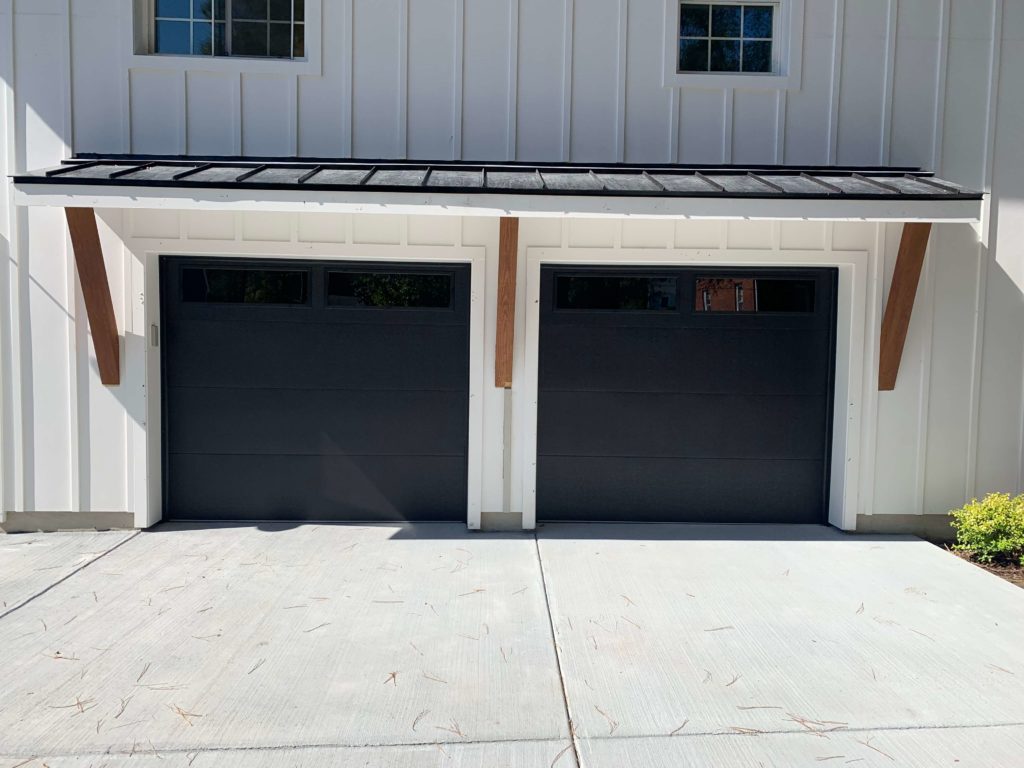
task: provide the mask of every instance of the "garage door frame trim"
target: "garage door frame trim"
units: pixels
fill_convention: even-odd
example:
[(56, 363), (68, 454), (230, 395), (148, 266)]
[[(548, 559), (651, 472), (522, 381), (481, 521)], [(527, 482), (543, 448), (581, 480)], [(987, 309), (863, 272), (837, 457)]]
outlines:
[(163, 486), (161, 351), (158, 344), (161, 313), (160, 256), (196, 258), (229, 258), (284, 261), (393, 262), (398, 269), (403, 263), (444, 264), (470, 264), (470, 354), (468, 462), (467, 471), (467, 528), (478, 531), (481, 524), (483, 484), (482, 462), (484, 439), (483, 397), (486, 379), (485, 351), (486, 295), (486, 248), (474, 246), (346, 245), (314, 246), (302, 253), (287, 253), (251, 242), (158, 241), (129, 239), (126, 244), (144, 266), (145, 328), (157, 328), (146, 340), (146, 368), (145, 439), (129, 443), (133, 463), (146, 468), (144, 482), (132, 490), (134, 494), (142, 491), (145, 498), (134, 505), (136, 527), (149, 527), (160, 521), (163, 513)]
[(518, 426), (523, 437), (522, 468), (523, 529), (536, 528), (537, 516), (536, 503), (541, 267), (555, 265), (650, 268), (669, 267), (751, 268), (820, 267), (837, 268), (839, 273), (836, 297), (836, 323), (833, 420), (828, 519), (831, 524), (844, 530), (855, 530), (859, 502), (860, 448), (864, 417), (865, 372), (869, 353), (865, 335), (867, 317), (869, 253), (865, 251), (729, 250), (718, 251), (687, 249), (654, 252), (650, 249), (627, 249), (603, 250), (566, 247), (558, 248), (528, 248), (526, 255), (526, 318), (525, 346), (528, 351), (524, 368), (524, 408)]

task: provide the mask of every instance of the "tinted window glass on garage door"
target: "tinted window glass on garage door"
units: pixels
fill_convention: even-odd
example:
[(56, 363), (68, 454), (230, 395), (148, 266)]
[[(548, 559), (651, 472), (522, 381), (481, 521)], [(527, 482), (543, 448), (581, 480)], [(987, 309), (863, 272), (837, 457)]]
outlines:
[(161, 261), (165, 518), (219, 520), (464, 520), (466, 515), (469, 355), (469, 267), (224, 259), (165, 258)]
[(826, 519), (831, 436), (835, 322), (836, 270), (610, 269), (542, 268), (538, 424), (537, 513), (540, 520), (597, 520), (819, 523)]

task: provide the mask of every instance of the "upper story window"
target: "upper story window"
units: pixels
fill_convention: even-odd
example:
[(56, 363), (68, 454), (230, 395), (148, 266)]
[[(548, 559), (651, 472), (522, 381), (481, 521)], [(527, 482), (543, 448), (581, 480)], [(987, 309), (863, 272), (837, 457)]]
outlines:
[(178, 55), (260, 57), (288, 59), (305, 58), (305, 0), (154, 0), (152, 19), (152, 53)]
[(663, 84), (669, 87), (768, 89), (800, 89), (805, 0), (668, 0), (665, 4), (665, 72)]
[(775, 70), (774, 41), (778, 3), (692, 2), (685, 0), (680, 8), (678, 73), (715, 72), (772, 74)]

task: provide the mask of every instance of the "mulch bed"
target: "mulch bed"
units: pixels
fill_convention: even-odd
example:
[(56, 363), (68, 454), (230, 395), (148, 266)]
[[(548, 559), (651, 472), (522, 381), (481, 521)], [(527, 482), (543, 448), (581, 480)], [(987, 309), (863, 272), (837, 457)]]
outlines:
[(952, 554), (1000, 577), (1019, 587), (1024, 588), (1024, 566), (1018, 565), (1009, 565), (989, 564), (979, 563), (974, 560), (966, 553), (950, 550)]

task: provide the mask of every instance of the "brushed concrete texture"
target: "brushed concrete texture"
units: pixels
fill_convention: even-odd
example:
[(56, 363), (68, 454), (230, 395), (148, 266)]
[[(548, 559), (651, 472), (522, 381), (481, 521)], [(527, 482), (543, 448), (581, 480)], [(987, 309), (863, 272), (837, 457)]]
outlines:
[[(0, 620), (0, 753), (20, 758), (148, 751), (188, 752), (230, 748), (349, 747), (469, 742), (568, 741), (568, 729), (534, 539), (520, 534), (470, 534), (461, 524), (414, 526), (163, 526), (140, 534), (96, 563)], [(403, 753), (409, 765), (429, 765), (430, 752)], [(547, 743), (541, 751), (549, 765), (559, 750)]]
[(1024, 726), (996, 726), (985, 728), (960, 728), (847, 732), (835, 731), (816, 737), (809, 733), (736, 734), (699, 737), (644, 737), (632, 739), (601, 738), (582, 740), (581, 761), (586, 768), (789, 768), (807, 766), (828, 766), (862, 768), (881, 768), (886, 765), (904, 768), (1019, 768), (1024, 762)]
[(0, 534), (0, 615), (13, 609), (59, 582), (83, 566), (102, 556), (135, 534), (131, 531)]
[(24, 768), (293, 768), (309, 766), (327, 768), (527, 768), (578, 768), (571, 742), (565, 741), (521, 741), (478, 743), (443, 743), (403, 746), (349, 747), (297, 747), (274, 749), (248, 749), (205, 751), (159, 751), (144, 743), (125, 754), (95, 754), (48, 757), (11, 757), (0, 754), (0, 766)]
[[(1024, 724), (1024, 591), (925, 542), (908, 537), (848, 536), (829, 528), (808, 526), (549, 525), (539, 531), (539, 543), (571, 715), (580, 738), (631, 738), (755, 731), (807, 734), (836, 728), (860, 731)], [(998, 731), (980, 729), (970, 737), (981, 755)]]

